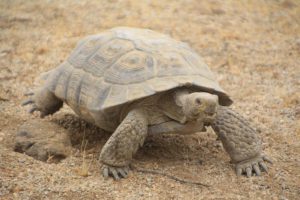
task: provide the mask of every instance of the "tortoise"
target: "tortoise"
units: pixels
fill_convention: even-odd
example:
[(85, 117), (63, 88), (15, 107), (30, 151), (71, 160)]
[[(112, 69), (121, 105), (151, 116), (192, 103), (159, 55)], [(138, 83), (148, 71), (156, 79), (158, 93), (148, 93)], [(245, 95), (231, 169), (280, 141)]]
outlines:
[(84, 119), (107, 131), (113, 133), (102, 149), (99, 159), (102, 164), (102, 172), (104, 177), (112, 177), (116, 179), (125, 178), (130, 170), (129, 166), (133, 156), (143, 144), (148, 134), (152, 133), (157, 134), (167, 132), (181, 134), (193, 133), (205, 130), (205, 126), (211, 126), (222, 142), (236, 168), (237, 175), (245, 174), (248, 178), (253, 175), (260, 175), (262, 171), (268, 171), (265, 162), (271, 162), (269, 158), (262, 154), (261, 142), (257, 135), (255, 127), (246, 119), (229, 107), (233, 102), (227, 93), (220, 87), (214, 75), (199, 55), (187, 44), (176, 40), (166, 35), (147, 29), (123, 27), (117, 27), (95, 35), (89, 36), (81, 40), (68, 58), (56, 68), (46, 73), (44, 85), (32, 92), (28, 93), (29, 97), (22, 105), (31, 104), (30, 114), (38, 110), (41, 117), (53, 114), (61, 108), (64, 102), (73, 109), (75, 113)]

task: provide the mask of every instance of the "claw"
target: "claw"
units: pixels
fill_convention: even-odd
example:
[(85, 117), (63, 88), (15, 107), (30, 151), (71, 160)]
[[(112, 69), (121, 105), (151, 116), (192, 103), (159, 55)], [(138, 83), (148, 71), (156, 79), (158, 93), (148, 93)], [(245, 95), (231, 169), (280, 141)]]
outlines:
[(126, 174), (124, 170), (119, 168), (118, 170), (117, 168), (117, 172), (124, 178), (128, 177), (127, 176), (127, 172)]
[(109, 177), (109, 171), (107, 167), (104, 167), (103, 171), (103, 175), (105, 179)]
[(28, 112), (31, 114), (39, 109), (36, 107), (32, 107), (31, 110), (30, 108)]
[(115, 180), (119, 180), (120, 178), (116, 170), (117, 169), (111, 168), (110, 170), (112, 174), (115, 179)]
[(23, 101), (21, 104), (21, 106), (23, 106), (34, 103), (35, 102), (31, 99), (30, 99)]
[(116, 180), (120, 180), (122, 178), (126, 178), (128, 176), (129, 172), (129, 168), (128, 166), (120, 167), (115, 167), (104, 164), (102, 167), (102, 174), (105, 179), (109, 178), (107, 177), (112, 177)]
[(247, 161), (242, 161), (236, 165), (236, 172), (238, 176), (242, 174), (244, 174), (248, 177), (254, 176), (255, 175), (260, 176), (264, 171), (267, 172), (268, 170), (267, 165), (266, 167), (266, 162), (268, 162), (272, 163), (272, 162), (268, 157), (264, 156), (259, 156), (251, 159), (245, 160)]
[(34, 95), (34, 92), (27, 92), (23, 94), (26, 96), (30, 96)]
[(123, 170), (126, 175), (127, 178), (128, 175), (130, 170), (129, 167), (125, 167)]
[(254, 163), (253, 168), (257, 176), (260, 176), (261, 174), (261, 172), (257, 164), (255, 164)]
[(237, 166), (236, 171), (237, 176), (241, 176), (242, 174), (242, 168), (238, 167)]
[(263, 160), (271, 164), (273, 164), (272, 160), (268, 157), (267, 156), (263, 156)]
[(265, 166), (264, 162), (259, 162), (260, 167), (266, 172), (268, 171), (268, 169), (266, 165)]
[(247, 167), (246, 170), (246, 174), (248, 178), (251, 177), (252, 173), (252, 168), (251, 167)]

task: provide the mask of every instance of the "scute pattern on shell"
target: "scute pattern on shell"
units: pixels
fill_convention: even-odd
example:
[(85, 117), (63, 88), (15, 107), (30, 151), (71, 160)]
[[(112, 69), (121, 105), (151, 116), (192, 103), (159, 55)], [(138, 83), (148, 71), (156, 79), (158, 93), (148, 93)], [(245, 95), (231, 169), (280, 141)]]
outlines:
[(89, 115), (89, 110), (100, 111), (158, 93), (178, 87), (185, 86), (192, 86), (199, 87), (199, 89), (219, 95), (221, 105), (228, 105), (232, 102), (226, 93), (218, 84), (209, 68), (202, 60), (187, 44), (175, 40), (165, 35), (146, 29), (139, 29), (124, 27), (119, 27), (107, 31), (100, 34), (87, 37), (80, 41), (68, 59), (52, 72), (47, 80), (49, 89), (55, 93), (55, 95), (67, 102), (77, 113)]

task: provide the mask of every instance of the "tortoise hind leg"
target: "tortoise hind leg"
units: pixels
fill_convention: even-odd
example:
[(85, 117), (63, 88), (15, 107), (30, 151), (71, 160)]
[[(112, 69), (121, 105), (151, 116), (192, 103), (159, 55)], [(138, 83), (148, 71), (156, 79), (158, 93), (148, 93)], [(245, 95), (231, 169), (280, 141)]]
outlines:
[(143, 110), (139, 109), (134, 109), (128, 113), (128, 114), (112, 135), (106, 143), (103, 148), (100, 155), (100, 160), (103, 165), (103, 174), (105, 178), (111, 176), (117, 179), (124, 178), (127, 176), (129, 169), (129, 165), (132, 159), (132, 157), (136, 152), (140, 146), (142, 146), (147, 135), (147, 130), (148, 126), (147, 117)]
[(27, 96), (29, 96), (29, 98), (22, 103), (22, 106), (29, 105), (27, 104), (32, 104), (31, 108), (30, 108), (29, 112), (32, 113), (35, 111), (40, 111), (40, 117), (42, 118), (50, 114), (52, 114), (58, 111), (63, 105), (63, 101), (57, 98), (54, 93), (53, 93), (46, 88), (40, 88), (36, 90), (36, 91), (25, 94)]

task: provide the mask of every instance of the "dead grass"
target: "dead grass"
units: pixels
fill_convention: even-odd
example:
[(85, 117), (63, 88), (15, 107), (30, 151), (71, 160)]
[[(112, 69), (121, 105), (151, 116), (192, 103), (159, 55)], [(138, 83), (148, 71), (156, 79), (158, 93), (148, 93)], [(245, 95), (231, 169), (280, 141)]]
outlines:
[(95, 160), (93, 159), (89, 162), (86, 158), (86, 149), (88, 142), (88, 140), (86, 140), (86, 133), (84, 129), (84, 133), (80, 149), (80, 153), (82, 156), (82, 161), (81, 165), (77, 170), (76, 168), (76, 173), (81, 176), (84, 177), (85, 177), (89, 176), (89, 172), (90, 166), (93, 162)]

